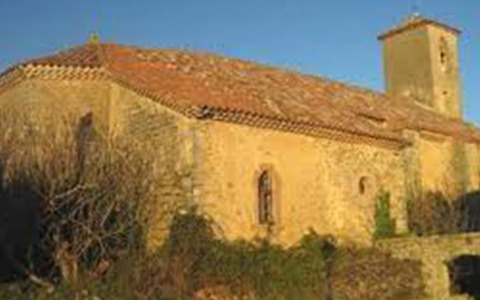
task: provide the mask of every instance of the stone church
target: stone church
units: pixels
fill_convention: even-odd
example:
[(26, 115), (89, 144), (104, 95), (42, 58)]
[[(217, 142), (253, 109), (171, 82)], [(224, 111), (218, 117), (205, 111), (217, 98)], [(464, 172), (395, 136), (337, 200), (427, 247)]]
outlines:
[[(0, 74), (0, 110), (18, 106), (35, 113), (41, 107), (51, 111), (52, 117), (67, 111), (76, 112), (79, 117), (91, 112), (95, 124), (108, 136), (119, 136), (155, 143), (161, 165), (169, 171), (184, 172), (181, 192), (172, 200), (196, 204), (216, 221), (227, 238), (254, 238), (269, 234), (276, 241), (290, 245), (311, 229), (321, 234), (332, 234), (341, 240), (367, 243), (371, 240), (375, 199), (382, 190), (390, 193), (391, 211), (397, 233), (407, 231), (406, 203), (420, 191), (443, 191), (449, 187), (464, 192), (478, 188), (480, 181), (480, 130), (462, 119), (462, 102), (458, 62), (457, 41), (460, 31), (445, 24), (415, 15), (378, 37), (383, 46), (386, 92), (378, 92), (320, 77), (209, 53), (171, 49), (151, 49), (93, 41), (48, 56), (21, 62)], [(158, 189), (170, 189), (164, 183)]]

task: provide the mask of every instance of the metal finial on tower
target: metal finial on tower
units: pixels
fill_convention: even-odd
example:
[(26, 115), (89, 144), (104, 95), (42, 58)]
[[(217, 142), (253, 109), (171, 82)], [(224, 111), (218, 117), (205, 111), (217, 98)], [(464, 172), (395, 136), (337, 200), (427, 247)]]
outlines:
[(415, 17), (419, 17), (420, 15), (420, 0), (412, 0), (412, 2), (411, 15)]
[(92, 31), (89, 36), (88, 38), (88, 42), (86, 43), (91, 44), (97, 45), (95, 44), (100, 44), (100, 37), (98, 33), (99, 32), (93, 31)]
[(420, 12), (420, 0), (411, 0), (411, 10), (409, 14), (407, 14), (405, 18), (403, 23), (409, 23), (417, 21), (422, 18)]

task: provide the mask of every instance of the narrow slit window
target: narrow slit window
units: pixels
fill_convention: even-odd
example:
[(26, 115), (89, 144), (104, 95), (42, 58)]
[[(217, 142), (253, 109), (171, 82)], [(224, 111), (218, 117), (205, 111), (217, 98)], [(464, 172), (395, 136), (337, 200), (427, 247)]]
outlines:
[(441, 50), (440, 55), (440, 62), (442, 65), (446, 63), (446, 54), (444, 50)]
[(270, 174), (265, 170), (260, 176), (258, 180), (258, 216), (260, 224), (273, 224), (274, 221), (273, 216), (273, 207), (272, 182)]
[(442, 71), (447, 71), (447, 70), (450, 66), (449, 67), (450, 63), (449, 59), (450, 59), (448, 51), (448, 44), (447, 40), (443, 37), (440, 39), (439, 46), (439, 58), (440, 66)]

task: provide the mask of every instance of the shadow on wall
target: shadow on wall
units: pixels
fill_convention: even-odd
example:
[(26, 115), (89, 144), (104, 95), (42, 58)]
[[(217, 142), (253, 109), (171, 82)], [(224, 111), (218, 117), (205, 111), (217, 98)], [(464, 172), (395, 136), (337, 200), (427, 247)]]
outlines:
[(470, 296), (476, 300), (480, 300), (480, 285), (478, 284), (480, 281), (480, 256), (463, 255), (455, 258), (447, 264), (448, 266), (450, 282), (450, 288), (451, 294), (457, 295), (460, 294), (465, 294)]
[(456, 200), (456, 204), (458, 205), (460, 210), (465, 217), (464, 232), (480, 232), (480, 191), (475, 191), (466, 194), (460, 197)]
[[(88, 261), (90, 267), (95, 267), (106, 257), (113, 259), (116, 253), (136, 244), (141, 238), (136, 205), (136, 199), (143, 197), (149, 189), (144, 183), (150, 183), (149, 175), (150, 167), (146, 160), (137, 159), (136, 153), (127, 148), (120, 150), (92, 154), (91, 165), (87, 165), (87, 148), (95, 133), (92, 127), (92, 113), (86, 113), (73, 128), (73, 132), (65, 132), (56, 142), (55, 137), (59, 133), (52, 130), (52, 136), (39, 130), (38, 132), (29, 127), (27, 137), (36, 137), (24, 144), (22, 140), (6, 140), (9, 144), (0, 148), (0, 282), (13, 281), (27, 277), (33, 278), (66, 279), (76, 280), (78, 260)], [(18, 156), (11, 155), (10, 149), (16, 149)], [(70, 123), (65, 123), (66, 129), (70, 130)], [(95, 148), (91, 148), (95, 150), (108, 148)]]
[(454, 200), (454, 201), (441, 192), (435, 191), (430, 191), (425, 193), (419, 198), (409, 203), (408, 208), (408, 215), (409, 227), (412, 232), (419, 236), (442, 234), (447, 234), (467, 232), (480, 232), (480, 191), (471, 192), (461, 196)]
[[(39, 223), (40, 217), (39, 198), (26, 182), (28, 181), (24, 178), (20, 178), (6, 184), (0, 181), (0, 245), (0, 282), (11, 281), (20, 279), (26, 275), (24, 270), (28, 269), (28, 262), (29, 252), (36, 243), (39, 233)], [(0, 175), (3, 174), (1, 166), (0, 168)]]

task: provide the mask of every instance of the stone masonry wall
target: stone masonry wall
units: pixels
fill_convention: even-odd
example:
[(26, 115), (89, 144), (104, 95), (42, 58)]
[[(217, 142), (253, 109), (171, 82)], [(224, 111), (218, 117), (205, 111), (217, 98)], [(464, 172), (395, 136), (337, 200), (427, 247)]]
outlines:
[[(366, 145), (346, 143), (245, 126), (212, 121), (200, 123), (196, 139), (199, 144), (197, 154), (202, 162), (197, 174), (198, 182), (199, 200), (206, 211), (222, 226), (223, 232), (228, 238), (253, 238), (265, 235), (265, 229), (257, 223), (257, 180), (262, 170), (270, 170), (273, 177), (274, 208), (277, 221), (273, 229), (274, 239), (282, 243), (290, 244), (295, 242), (311, 228), (322, 234), (334, 234), (342, 240), (369, 243), (373, 224), (374, 197), (381, 188), (392, 193), (392, 211), (400, 231), (405, 228), (404, 179), (401, 157), (397, 151)], [(366, 192), (362, 195), (359, 190), (359, 182), (362, 177), (368, 178), (369, 185)]]
[(454, 149), (453, 148), (453, 142), (445, 137), (438, 137), (424, 134), (419, 137), (419, 144), (421, 159), (422, 189), (425, 191), (443, 191), (448, 192), (447, 189), (454, 189), (455, 182), (455, 178), (453, 162)]
[[(418, 148), (418, 154), (420, 161), (419, 168), (421, 183), (421, 188), (423, 192), (431, 192), (438, 191), (443, 192), (452, 199), (478, 187), (478, 171), (479, 157), (474, 144), (467, 144), (449, 137), (442, 136), (430, 133), (420, 133), (416, 138), (414, 147)], [(411, 176), (417, 176), (412, 174)]]
[(156, 186), (149, 204), (149, 217), (151, 224), (149, 225), (147, 242), (150, 249), (154, 249), (161, 244), (165, 237), (167, 227), (173, 210), (192, 201), (193, 193), (192, 171), (195, 163), (193, 159), (193, 121), (151, 100), (117, 84), (111, 83), (112, 99), (110, 110), (110, 132), (113, 138), (120, 137), (125, 138), (138, 145), (142, 151), (142, 155), (152, 155), (156, 176)]
[(434, 299), (449, 299), (454, 296), (450, 291), (450, 282), (447, 264), (456, 257), (463, 255), (480, 255), (480, 233), (466, 233), (459, 234), (423, 237), (411, 237), (390, 239), (377, 242), (376, 246), (383, 250), (391, 252), (395, 257), (402, 258), (416, 259), (422, 261), (422, 272), (427, 294)]
[(471, 143), (465, 143), (446, 136), (431, 133), (410, 131), (405, 133), (405, 137), (413, 142), (412, 146), (407, 148), (402, 151), (402, 155), (404, 159), (404, 165), (407, 193), (407, 199), (413, 200), (421, 196), (421, 192), (442, 192), (452, 199), (464, 193), (478, 189), (480, 181), (480, 158), (478, 150), (478, 145)]
[(45, 125), (53, 129), (65, 122), (77, 120), (89, 113), (93, 113), (93, 123), (97, 133), (111, 139), (117, 138), (128, 139), (129, 143), (136, 144), (142, 155), (151, 155), (157, 177), (155, 191), (152, 192), (152, 199), (145, 199), (152, 202), (154, 209), (147, 209), (151, 214), (151, 225), (149, 229), (148, 244), (153, 247), (159, 244), (163, 238), (167, 222), (164, 218), (166, 211), (172, 209), (183, 200), (191, 198), (192, 184), (190, 177), (192, 165), (192, 151), (190, 120), (134, 92), (107, 81), (65, 80), (27, 80), (0, 94), (0, 109), (19, 115), (25, 114), (39, 124)]
[(57, 127), (60, 122), (77, 119), (90, 112), (93, 113), (94, 125), (99, 132), (106, 132), (107, 128), (106, 120), (110, 87), (105, 81), (55, 80), (34, 80), (27, 80), (0, 94), (0, 108), (20, 114), (26, 114), (38, 122), (49, 122), (55, 119)]
[(479, 145), (477, 144), (470, 143), (465, 145), (465, 154), (467, 162), (468, 174), (468, 181), (469, 183), (468, 190), (478, 190), (480, 186), (480, 158)]
[[(219, 223), (226, 236), (232, 238), (251, 238), (266, 235), (265, 229), (257, 223), (257, 180), (262, 170), (270, 170), (273, 177), (276, 224), (274, 228), (274, 238), (283, 243), (293, 243), (311, 228), (320, 233), (337, 235), (344, 240), (369, 243), (373, 224), (374, 198), (381, 188), (392, 194), (392, 212), (399, 232), (406, 230), (405, 198), (414, 185), (419, 184), (424, 189), (444, 188), (445, 176), (456, 179), (467, 178), (469, 189), (479, 186), (479, 145), (460, 145), (467, 163), (468, 175), (461, 175), (452, 167), (454, 154), (458, 152), (458, 145), (448, 138), (430, 134), (411, 132), (405, 134), (414, 141), (414, 146), (401, 150), (386, 149), (373, 145), (349, 143), (221, 122), (189, 119), (126, 88), (106, 81), (67, 80), (27, 80), (0, 94), (0, 108), (11, 110), (22, 110), (46, 121), (58, 116), (80, 117), (92, 111), (97, 129), (112, 138), (123, 137), (135, 142), (147, 154), (153, 155), (158, 176), (157, 198), (169, 203), (197, 203)], [(160, 241), (166, 222), (158, 222), (151, 229), (151, 241)], [(367, 189), (363, 194), (359, 188), (361, 178), (367, 178)]]

